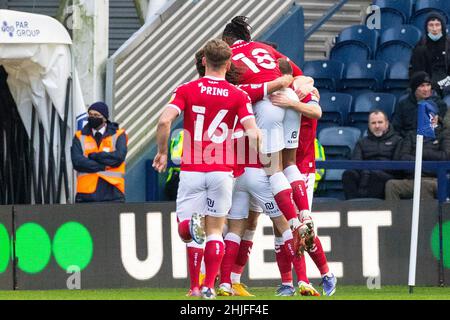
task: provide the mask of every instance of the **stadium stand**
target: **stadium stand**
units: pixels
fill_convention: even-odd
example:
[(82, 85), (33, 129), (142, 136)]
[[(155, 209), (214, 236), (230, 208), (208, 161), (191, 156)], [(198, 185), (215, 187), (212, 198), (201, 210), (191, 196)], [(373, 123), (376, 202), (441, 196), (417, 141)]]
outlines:
[(357, 25), (345, 29), (341, 32), (336, 41), (336, 45), (331, 50), (330, 57), (331, 55), (331, 60), (336, 60), (345, 63), (370, 60), (373, 56), (376, 50), (378, 38), (378, 34), (375, 30), (371, 30), (364, 25)]
[(377, 0), (372, 3), (380, 8), (381, 14), (381, 26), (382, 30), (387, 29), (393, 27), (397, 27), (404, 24), (407, 24), (413, 12), (413, 8), (414, 0), (404, 0), (400, 1), (396, 0)]
[(422, 30), (424, 28), (424, 24), (427, 16), (431, 11), (436, 11), (443, 15), (448, 23), (448, 17), (450, 13), (450, 5), (447, 0), (417, 0), (415, 4), (415, 10), (410, 20), (410, 24), (415, 26)]
[(387, 114), (388, 118), (391, 119), (395, 109), (396, 102), (396, 98), (394, 95), (387, 93), (368, 93), (360, 96), (355, 101), (353, 109), (350, 113), (348, 117), (348, 125), (358, 128), (363, 132), (367, 130), (368, 126), (368, 116), (370, 112), (375, 109), (379, 109), (383, 111)]
[(320, 104), (322, 108), (322, 117), (318, 123), (317, 133), (318, 133), (323, 129), (328, 127), (343, 126), (346, 124), (347, 117), (351, 110), (352, 106), (353, 97), (349, 94), (337, 93), (321, 93), (321, 99)]
[(361, 136), (361, 130), (357, 128), (342, 126), (344, 127), (336, 127), (326, 128), (321, 131), (318, 136), (319, 141), (324, 148), (327, 160), (346, 160), (350, 159), (353, 150), (356, 143)]
[(383, 86), (383, 83), (386, 78), (388, 68), (388, 64), (383, 61), (378, 61), (370, 60), (363, 62), (352, 62), (346, 65), (345, 76), (341, 83), (343, 89), (356, 89), (363, 88), (375, 90), (381, 90)]
[(315, 81), (315, 85), (322, 93), (324, 90), (331, 91), (336, 91), (339, 85), (340, 80), (343, 78), (344, 70), (344, 64), (338, 61), (326, 60), (313, 61), (306, 62), (303, 68), (304, 74), (308, 76), (313, 77)]
[[(324, 148), (327, 160), (350, 160), (354, 148), (361, 135), (361, 131), (357, 128), (349, 127), (329, 127), (331, 128), (326, 128), (320, 131), (317, 137)], [(332, 197), (340, 199), (344, 199), (342, 180), (342, 175), (345, 170), (335, 169), (330, 170), (326, 170), (324, 177), (319, 184), (319, 187), (316, 194), (320, 197)]]
[(108, 75), (111, 79), (107, 91), (111, 92), (109, 104), (114, 110), (115, 121), (126, 127), (129, 135), (129, 145), (128, 160), (131, 165), (147, 151), (148, 146), (154, 141), (158, 119), (164, 106), (170, 98), (170, 93), (180, 84), (194, 79), (197, 75), (193, 59), (194, 54), (208, 39), (221, 36), (224, 25), (237, 15), (243, 15), (252, 17), (253, 34), (255, 38), (262, 35), (266, 29), (290, 10), (294, 2), (281, 0), (274, 1), (266, 0), (260, 1), (255, 0), (247, 1), (244, 5), (238, 1), (225, 0), (220, 2), (210, 1), (175, 1), (161, 16), (155, 24), (145, 26), (128, 41), (127, 45), (118, 50), (109, 60)]

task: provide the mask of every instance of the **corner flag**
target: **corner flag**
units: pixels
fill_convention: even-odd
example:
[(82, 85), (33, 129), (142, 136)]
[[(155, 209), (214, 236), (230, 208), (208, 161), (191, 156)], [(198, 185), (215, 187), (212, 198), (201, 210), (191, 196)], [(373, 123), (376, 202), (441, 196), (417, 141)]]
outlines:
[(422, 165), (423, 141), (423, 137), (435, 138), (433, 119), (437, 114), (438, 107), (432, 100), (426, 100), (419, 103), (418, 108), (417, 137), (416, 148), (415, 171), (414, 185), (413, 208), (412, 217), (411, 240), (410, 254), (409, 275), (408, 283), (410, 288), (410, 293), (413, 293), (413, 288), (415, 285), (417, 257), (418, 234), (419, 228), (420, 191), (421, 187)]

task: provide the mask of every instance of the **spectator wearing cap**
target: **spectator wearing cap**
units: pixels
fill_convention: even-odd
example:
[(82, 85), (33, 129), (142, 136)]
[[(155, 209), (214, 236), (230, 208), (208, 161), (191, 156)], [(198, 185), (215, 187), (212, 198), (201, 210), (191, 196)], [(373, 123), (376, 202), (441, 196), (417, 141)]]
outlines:
[(71, 157), (74, 169), (77, 171), (77, 185), (76, 202), (125, 202), (125, 160), (127, 152), (127, 144), (128, 138), (124, 129), (120, 129), (118, 123), (113, 123), (108, 120), (109, 116), (108, 106), (102, 102), (96, 102), (89, 107), (88, 112), (88, 124), (85, 125), (82, 130), (77, 131), (73, 139), (71, 150)]
[[(424, 35), (412, 52), (411, 61), (411, 75), (417, 72), (422, 71), (427, 72), (430, 76), (433, 88), (435, 90), (441, 95), (446, 95), (450, 90), (450, 79), (448, 83), (445, 79), (450, 75), (450, 51), (450, 37), (447, 36), (446, 27), (446, 20), (442, 15), (436, 12), (431, 12), (427, 17), (424, 27), (425, 31)], [(446, 88), (446, 82), (449, 87)]]
[(404, 138), (411, 132), (415, 132), (417, 129), (417, 122), (418, 104), (424, 100), (430, 100), (435, 102), (438, 107), (439, 111), (437, 119), (438, 125), (442, 127), (442, 122), (447, 111), (447, 105), (441, 98), (433, 94), (431, 77), (424, 71), (420, 71), (414, 74), (413, 74), (410, 80), (410, 86), (411, 92), (407, 97), (398, 101), (392, 121), (392, 124), (395, 130)]

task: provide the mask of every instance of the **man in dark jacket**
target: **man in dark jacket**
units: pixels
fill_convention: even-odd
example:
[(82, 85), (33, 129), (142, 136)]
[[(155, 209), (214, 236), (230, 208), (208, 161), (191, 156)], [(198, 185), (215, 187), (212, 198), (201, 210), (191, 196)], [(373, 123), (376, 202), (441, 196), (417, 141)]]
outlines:
[(447, 37), (446, 28), (446, 22), (443, 16), (436, 12), (432, 12), (427, 17), (424, 28), (425, 32), (423, 37), (416, 46), (413, 51), (411, 58), (411, 75), (417, 72), (422, 71), (427, 72), (430, 76), (432, 81), (433, 89), (442, 95), (442, 88), (439, 82), (447, 78), (450, 74), (449, 70), (450, 66), (450, 54), (449, 50), (450, 46), (450, 37)]
[[(374, 160), (385, 161), (392, 160), (400, 145), (401, 138), (393, 129), (389, 124), (388, 118), (384, 112), (380, 110), (374, 110), (369, 114), (368, 135), (357, 142), (353, 153), (352, 160)], [(389, 172), (378, 170), (348, 170), (344, 172), (342, 179), (344, 191), (346, 199), (361, 198), (384, 198), (384, 187), (387, 180), (395, 178), (393, 174)]]
[(421, 72), (416, 73), (411, 77), (410, 82), (411, 93), (407, 98), (400, 100), (397, 104), (393, 118), (392, 124), (394, 128), (402, 137), (406, 137), (409, 132), (416, 132), (417, 126), (417, 122), (418, 104), (424, 100), (433, 100), (439, 108), (437, 121), (439, 126), (442, 126), (442, 122), (447, 111), (447, 106), (445, 102), (437, 96), (434, 96), (431, 85), (431, 80), (426, 72), (421, 71)]
[[(423, 161), (450, 161), (450, 130), (441, 128), (435, 128), (436, 139), (430, 138), (424, 138), (423, 149)], [(407, 172), (405, 179), (389, 180), (386, 184), (385, 192), (386, 194), (386, 200), (390, 200), (409, 199), (413, 197), (414, 185), (414, 176), (413, 172)], [(411, 161), (415, 161), (416, 145), (417, 134), (415, 132), (411, 132), (402, 142), (400, 151), (394, 160)], [(431, 200), (436, 198), (437, 194), (437, 179), (433, 173), (422, 171), (421, 198), (423, 200)]]
[(76, 202), (125, 202), (125, 160), (127, 152), (127, 134), (123, 129), (119, 129), (118, 123), (112, 123), (108, 120), (109, 114), (107, 105), (102, 102), (97, 102), (89, 107), (88, 112), (89, 116), (87, 125), (81, 130), (76, 132), (71, 149), (71, 156), (74, 169), (77, 171), (77, 187)]

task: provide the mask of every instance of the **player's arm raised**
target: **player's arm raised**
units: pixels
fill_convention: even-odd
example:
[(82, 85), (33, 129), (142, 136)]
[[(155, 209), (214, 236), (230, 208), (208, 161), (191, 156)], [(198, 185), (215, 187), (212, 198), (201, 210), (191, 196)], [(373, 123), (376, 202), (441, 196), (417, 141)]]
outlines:
[(167, 167), (168, 157), (168, 141), (170, 134), (171, 125), (174, 120), (179, 116), (179, 111), (172, 107), (166, 107), (159, 119), (157, 130), (157, 141), (158, 151), (153, 163), (153, 167), (160, 173), (165, 171)]

